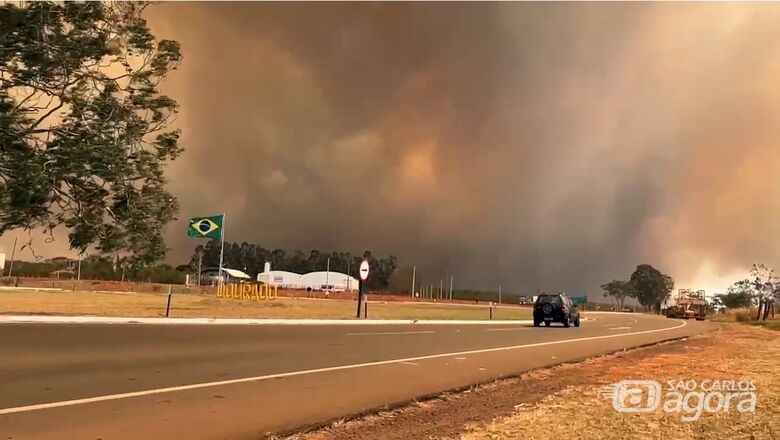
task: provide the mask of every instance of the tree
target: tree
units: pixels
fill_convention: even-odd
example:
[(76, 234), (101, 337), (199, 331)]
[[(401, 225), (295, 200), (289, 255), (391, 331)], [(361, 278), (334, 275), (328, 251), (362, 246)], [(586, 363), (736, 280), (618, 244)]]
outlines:
[(716, 303), (730, 309), (743, 308), (747, 308), (751, 306), (753, 302), (753, 297), (750, 293), (742, 291), (744, 292), (731, 292), (724, 294), (716, 295)]
[(637, 298), (640, 304), (644, 306), (648, 309), (655, 308), (656, 312), (660, 312), (661, 305), (669, 296), (674, 285), (672, 278), (662, 273), (650, 265), (644, 264), (638, 266), (631, 276), (630, 281), (636, 291)]
[(170, 71), (177, 67), (181, 59), (180, 47), (176, 41), (155, 39), (141, 15), (147, 4), (124, 2), (31, 2), (20, 7), (6, 2), (0, 5), (0, 234), (8, 230), (41, 228), (49, 232), (59, 224), (69, 228), (69, 245), (83, 254), (90, 247), (103, 254), (122, 251), (140, 266), (161, 259), (167, 251), (162, 236), (162, 228), (173, 219), (178, 208), (176, 200), (165, 190), (164, 165), (180, 154), (179, 131), (170, 129), (169, 124), (178, 107), (174, 100), (160, 93), (158, 86)]
[(614, 280), (601, 286), (604, 291), (604, 296), (614, 298), (617, 304), (617, 311), (623, 310), (626, 297), (636, 297), (637, 293), (632, 283), (628, 281)]
[(774, 303), (777, 298), (780, 291), (780, 283), (775, 282), (777, 278), (774, 274), (774, 270), (762, 264), (753, 264), (750, 270), (750, 274), (755, 277), (753, 283), (758, 306), (756, 320), (766, 320), (770, 313), (774, 316)]
[(672, 291), (673, 293), (675, 283), (672, 277), (663, 273), (664, 287), (663, 295), (657, 298), (655, 304), (657, 312), (660, 312), (663, 303), (665, 303), (671, 296)]

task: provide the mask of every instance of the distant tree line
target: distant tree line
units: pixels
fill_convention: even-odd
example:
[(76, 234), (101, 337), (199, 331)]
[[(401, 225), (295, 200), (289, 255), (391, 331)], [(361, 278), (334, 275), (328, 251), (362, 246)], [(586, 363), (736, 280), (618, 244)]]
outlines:
[(627, 281), (621, 280), (614, 280), (601, 286), (605, 297), (611, 297), (615, 300), (618, 310), (623, 310), (625, 299), (629, 297), (634, 298), (647, 310), (651, 310), (660, 313), (663, 303), (669, 299), (674, 288), (674, 280), (668, 275), (661, 272), (652, 266), (647, 264), (643, 264), (638, 266)]
[[(368, 259), (370, 266), (370, 275), (365, 288), (372, 290), (382, 290), (387, 289), (390, 278), (397, 266), (397, 258), (391, 255), (384, 258), (375, 257), (368, 249), (361, 255), (353, 255), (348, 252), (324, 252), (317, 250), (310, 250), (308, 254), (298, 250), (290, 252), (283, 249), (269, 249), (257, 244), (225, 242), (223, 267), (241, 270), (252, 276), (263, 271), (264, 262), (270, 262), (272, 270), (283, 270), (302, 274), (315, 271), (325, 271), (328, 266), (328, 259), (330, 259), (330, 271), (346, 273), (357, 278), (358, 266), (363, 259)], [(219, 266), (220, 240), (212, 240), (203, 245), (198, 245), (195, 249), (188, 266), (191, 271), (196, 271), (201, 257), (202, 268)]]
[[(81, 260), (80, 275), (82, 279), (117, 281), (132, 281), (171, 284), (183, 284), (186, 278), (186, 266), (175, 268), (167, 264), (159, 264), (140, 266), (134, 261), (120, 258), (111, 258), (106, 256), (92, 255)], [(35, 262), (21, 261), (14, 261), (12, 276), (48, 278), (55, 276), (51, 274), (56, 271), (69, 271), (60, 273), (59, 278), (77, 278), (79, 271), (79, 264), (77, 260), (60, 257)], [(6, 266), (6, 274), (10, 267)]]

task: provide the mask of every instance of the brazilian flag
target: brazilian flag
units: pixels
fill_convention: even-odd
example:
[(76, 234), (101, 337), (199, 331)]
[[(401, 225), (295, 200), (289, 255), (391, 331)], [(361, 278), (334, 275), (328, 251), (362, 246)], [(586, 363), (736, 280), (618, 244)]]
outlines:
[(190, 219), (188, 230), (188, 235), (192, 237), (205, 238), (209, 238), (213, 239), (221, 237), (223, 225), (224, 215), (216, 215), (218, 216), (200, 217), (194, 217)]

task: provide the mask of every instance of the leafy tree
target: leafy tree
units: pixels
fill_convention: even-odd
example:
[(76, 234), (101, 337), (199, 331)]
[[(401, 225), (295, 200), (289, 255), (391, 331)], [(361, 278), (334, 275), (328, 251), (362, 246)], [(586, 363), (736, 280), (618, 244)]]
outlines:
[(672, 278), (662, 273), (651, 265), (643, 264), (637, 267), (630, 277), (630, 281), (636, 292), (636, 296), (640, 304), (644, 306), (648, 309), (653, 308), (658, 312), (662, 303), (669, 298), (672, 289), (674, 285)]
[(663, 274), (664, 284), (664, 290), (662, 296), (657, 297), (655, 304), (656, 311), (660, 312), (663, 303), (667, 301), (671, 297), (672, 291), (673, 293), (675, 283), (672, 277), (666, 274)]
[(200, 264), (203, 269), (210, 267), (217, 267), (219, 264), (220, 248), (221, 244), (219, 240), (212, 240), (203, 245), (197, 245), (189, 264), (193, 271), (197, 270), (200, 258)]
[(90, 255), (82, 260), (81, 267), (81, 279), (88, 279), (111, 280), (116, 279), (116, 273), (113, 261), (105, 256), (95, 255)]
[(49, 232), (58, 225), (69, 227), (69, 245), (83, 253), (90, 247), (101, 253), (124, 252), (139, 266), (160, 260), (167, 253), (162, 236), (162, 228), (175, 217), (177, 202), (165, 189), (164, 164), (180, 155), (179, 131), (170, 129), (169, 124), (178, 107), (174, 100), (160, 93), (158, 86), (170, 71), (177, 67), (181, 59), (180, 47), (176, 41), (155, 39), (141, 15), (147, 4), (127, 2), (31, 2), (18, 5), (6, 2), (0, 5), (0, 234), (8, 230), (42, 228)]
[(729, 309), (742, 308), (746, 308), (751, 306), (753, 302), (753, 295), (750, 293), (745, 291), (735, 292), (737, 291), (719, 295), (716, 295), (716, 302), (720, 305)]
[(617, 304), (617, 310), (621, 311), (624, 307), (625, 298), (630, 297), (636, 297), (637, 293), (632, 283), (628, 281), (614, 280), (601, 286), (604, 291), (604, 296), (614, 298)]

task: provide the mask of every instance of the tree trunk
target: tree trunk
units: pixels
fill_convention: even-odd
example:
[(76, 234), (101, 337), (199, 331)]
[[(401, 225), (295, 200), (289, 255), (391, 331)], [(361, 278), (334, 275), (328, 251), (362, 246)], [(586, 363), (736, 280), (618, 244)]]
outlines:
[(763, 302), (763, 298), (759, 298), (757, 310), (756, 321), (759, 321), (762, 313)]

